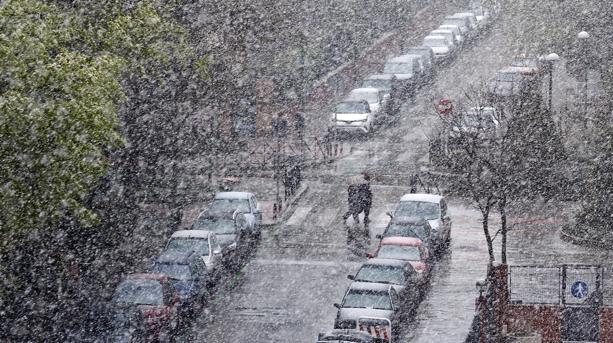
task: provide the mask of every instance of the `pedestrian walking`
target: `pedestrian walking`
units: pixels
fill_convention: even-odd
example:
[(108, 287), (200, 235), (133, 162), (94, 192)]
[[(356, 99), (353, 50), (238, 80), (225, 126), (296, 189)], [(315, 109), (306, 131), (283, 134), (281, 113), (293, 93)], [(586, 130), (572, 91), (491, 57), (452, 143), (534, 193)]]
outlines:
[(349, 179), (348, 192), (348, 210), (343, 216), (343, 223), (352, 215), (355, 224), (359, 223), (359, 214), (362, 210), (361, 211), (360, 191), (360, 187), (364, 182), (362, 176), (356, 176)]
[(364, 222), (365, 226), (369, 226), (369, 215), (372, 204), (372, 192), (370, 188), (370, 177), (367, 173), (363, 173), (363, 182), (364, 183), (360, 184), (358, 192), (359, 196), (359, 202), (360, 208), (358, 214), (362, 212), (364, 213)]

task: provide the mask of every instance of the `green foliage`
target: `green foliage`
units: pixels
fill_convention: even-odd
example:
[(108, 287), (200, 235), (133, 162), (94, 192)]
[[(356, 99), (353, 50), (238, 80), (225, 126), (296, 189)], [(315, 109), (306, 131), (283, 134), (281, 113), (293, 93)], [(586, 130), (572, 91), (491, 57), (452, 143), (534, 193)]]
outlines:
[[(24, 229), (40, 227), (54, 222), (66, 215), (74, 216), (85, 226), (96, 224), (96, 215), (84, 205), (84, 199), (107, 169), (107, 154), (122, 144), (119, 128), (118, 111), (125, 98), (122, 82), (129, 74), (150, 75), (171, 66), (171, 62), (189, 65), (195, 58), (187, 43), (185, 30), (165, 14), (163, 6), (151, 1), (142, 1), (130, 9), (123, 8), (120, 1), (73, 4), (69, 7), (38, 0), (7, 0), (0, 7), (0, 189), (0, 226), (4, 232), (14, 229)], [(201, 76), (206, 77), (206, 59), (196, 64)]]

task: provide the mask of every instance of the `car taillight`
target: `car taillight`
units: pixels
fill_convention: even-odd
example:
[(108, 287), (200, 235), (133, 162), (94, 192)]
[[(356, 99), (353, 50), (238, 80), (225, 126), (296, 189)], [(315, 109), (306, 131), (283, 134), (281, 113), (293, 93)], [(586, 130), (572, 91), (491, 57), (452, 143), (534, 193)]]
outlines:
[(413, 264), (414, 269), (419, 273), (423, 273), (425, 271), (426, 267), (426, 265), (424, 263), (420, 262)]

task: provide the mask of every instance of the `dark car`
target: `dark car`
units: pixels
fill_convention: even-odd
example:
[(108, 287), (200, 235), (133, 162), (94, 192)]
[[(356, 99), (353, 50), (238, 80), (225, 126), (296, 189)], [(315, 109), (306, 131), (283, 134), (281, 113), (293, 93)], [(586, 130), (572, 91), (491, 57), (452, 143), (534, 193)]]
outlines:
[(378, 341), (376, 339), (367, 333), (362, 331), (345, 329), (338, 329), (325, 333), (320, 333), (316, 342), (319, 343), (347, 342), (364, 343), (375, 343)]
[(205, 297), (208, 293), (207, 286), (207, 281), (208, 275), (206, 265), (198, 253), (194, 252), (185, 253), (172, 251), (162, 253), (156, 260), (151, 270), (152, 273), (161, 274), (171, 277), (174, 288), (177, 290), (181, 304), (183, 310), (189, 314), (193, 313), (203, 305)]
[(408, 237), (419, 238), (425, 245), (429, 251), (436, 251), (444, 242), (437, 241), (437, 237), (432, 234), (432, 229), (428, 221), (424, 219), (411, 217), (392, 217), (392, 220), (390, 221), (382, 234), (376, 236), (376, 238), (381, 239), (387, 237)]
[(393, 285), (401, 299), (408, 304), (412, 303), (413, 307), (417, 307), (420, 299), (420, 292), (418, 282), (419, 277), (417, 272), (409, 262), (400, 260), (375, 258), (369, 260), (362, 265), (356, 275), (348, 275), (348, 279), (358, 282), (362, 282), (379, 283)]
[(163, 335), (169, 335), (179, 328), (181, 321), (179, 313), (180, 309), (180, 297), (173, 285), (173, 281), (169, 276), (158, 274), (131, 274), (126, 277), (117, 287), (112, 298), (111, 305), (112, 309), (113, 339), (119, 341), (135, 336), (138, 331), (143, 330), (142, 334), (148, 339), (155, 339)]

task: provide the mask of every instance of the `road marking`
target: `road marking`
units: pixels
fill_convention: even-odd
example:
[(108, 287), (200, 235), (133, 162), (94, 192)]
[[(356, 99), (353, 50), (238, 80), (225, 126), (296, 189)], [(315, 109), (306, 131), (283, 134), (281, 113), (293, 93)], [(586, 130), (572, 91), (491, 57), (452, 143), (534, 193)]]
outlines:
[(297, 207), (293, 214), (285, 224), (288, 225), (298, 225), (303, 223), (308, 215), (312, 208), (311, 206), (306, 207), (302, 206), (304, 207)]
[(261, 265), (303, 265), (312, 266), (335, 267), (346, 267), (357, 268), (363, 264), (360, 262), (341, 262), (333, 261), (311, 260), (300, 260), (278, 259), (256, 259), (252, 262)]
[(315, 226), (325, 227), (329, 227), (336, 217), (336, 216), (340, 210), (340, 208), (327, 208), (320, 212), (321, 213), (316, 216)]

